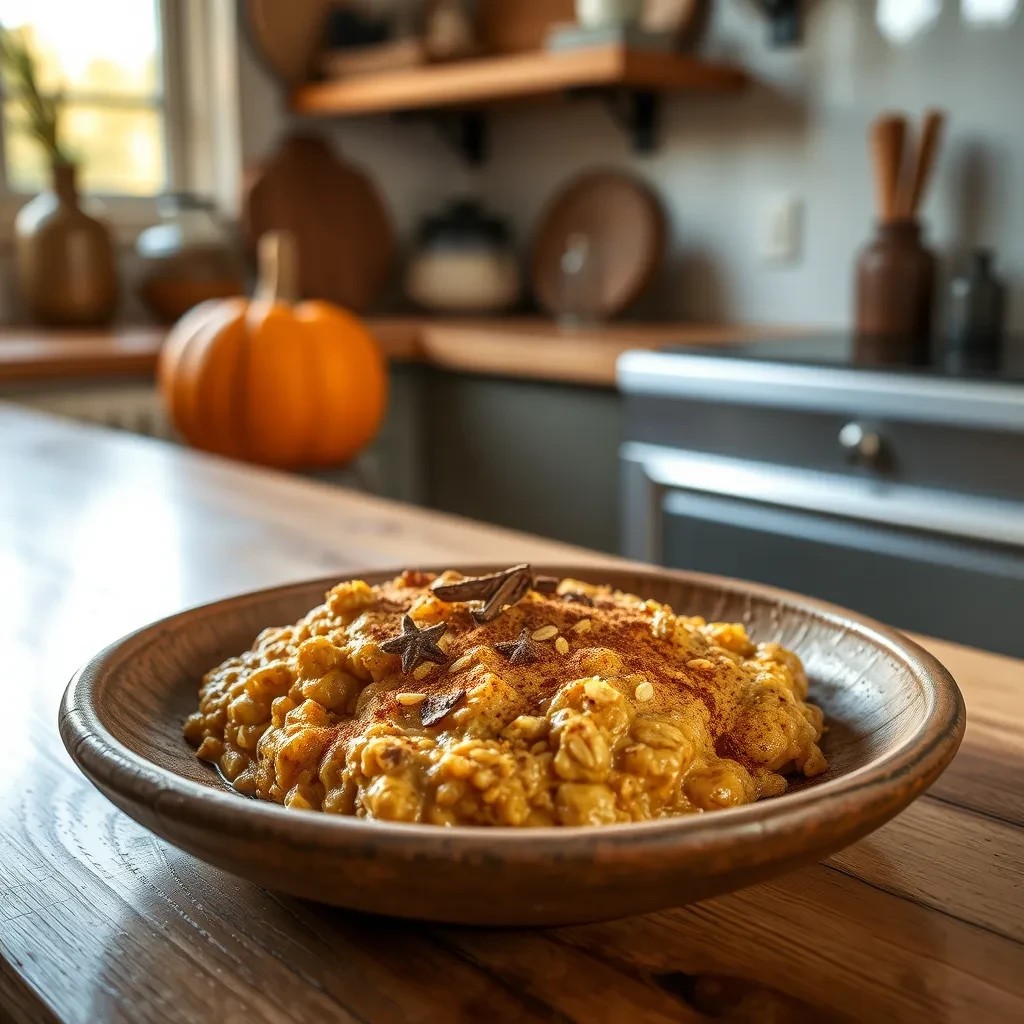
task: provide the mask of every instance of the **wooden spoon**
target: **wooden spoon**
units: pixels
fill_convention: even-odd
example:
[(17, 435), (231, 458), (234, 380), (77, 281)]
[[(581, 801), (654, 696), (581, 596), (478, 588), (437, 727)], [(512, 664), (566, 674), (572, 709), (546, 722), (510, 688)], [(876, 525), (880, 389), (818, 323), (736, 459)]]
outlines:
[(900, 181), (907, 126), (907, 120), (903, 115), (891, 114), (876, 119), (871, 128), (871, 141), (879, 220), (883, 223), (891, 223), (899, 218), (898, 198), (900, 189)]
[(915, 219), (928, 187), (936, 160), (945, 122), (945, 112), (935, 109), (926, 112), (912, 173), (904, 179), (899, 205), (899, 217), (905, 219)]

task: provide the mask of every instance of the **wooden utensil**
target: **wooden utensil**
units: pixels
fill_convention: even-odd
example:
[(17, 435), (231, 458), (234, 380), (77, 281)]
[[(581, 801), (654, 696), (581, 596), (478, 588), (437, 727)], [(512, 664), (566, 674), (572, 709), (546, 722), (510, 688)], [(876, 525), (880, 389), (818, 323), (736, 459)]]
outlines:
[(575, 22), (575, 0), (478, 0), (476, 16), (477, 35), (483, 51), (493, 53), (513, 53), (543, 48), (549, 32), (553, 26)]
[[(176, 615), (134, 633), (98, 654), (69, 684), (58, 720), (65, 747), (86, 775), (127, 814), (180, 848), (264, 887), (346, 907), (394, 916), (488, 925), (551, 925), (624, 916), (708, 898), (820, 860), (878, 827), (920, 795), (950, 763), (963, 735), (966, 712), (955, 682), (937, 660), (900, 633), (850, 611), (772, 588), (700, 574), (624, 569), (602, 570), (580, 565), (533, 566), (539, 574), (609, 583), (691, 613), (744, 622), (754, 639), (778, 641), (799, 653), (811, 682), (811, 694), (832, 726), (823, 743), (830, 770), (779, 797), (736, 808), (654, 821), (579, 828), (434, 827), (292, 810), (238, 795), (182, 739), (182, 721), (195, 707), (201, 674), (231, 653), (245, 649), (265, 626), (291, 622), (319, 603), (337, 577), (243, 595)], [(397, 574), (379, 571), (348, 573), (373, 584)], [(459, 566), (472, 576), (506, 568)]]
[(537, 301), (549, 313), (559, 317), (563, 312), (564, 257), (574, 237), (586, 239), (590, 252), (596, 260), (599, 279), (595, 311), (607, 319), (619, 314), (634, 302), (651, 282), (663, 258), (667, 234), (664, 215), (659, 200), (647, 186), (633, 177), (617, 172), (587, 173), (573, 181), (556, 195), (541, 216), (534, 238), (531, 277)]
[(898, 201), (903, 164), (907, 122), (903, 115), (891, 114), (878, 118), (871, 126), (871, 142), (879, 221), (883, 223), (890, 223), (898, 218)]
[(915, 219), (930, 182), (936, 161), (945, 123), (945, 112), (935, 109), (926, 111), (917, 149), (909, 163), (908, 173), (904, 174), (901, 188), (898, 213), (902, 219)]
[(289, 84), (296, 84), (307, 79), (329, 11), (338, 4), (336, 0), (246, 0), (243, 6), (244, 20), (252, 45), (266, 66), (279, 78)]
[(340, 161), (321, 138), (293, 135), (285, 138), (272, 158), (248, 175), (243, 195), (243, 225), (249, 245), (254, 248), (260, 236), (272, 230), (287, 230), (295, 237), (298, 246), (300, 291), (303, 298), (322, 298), (360, 313), (369, 309), (387, 282), (393, 265), (394, 243), (390, 218), (376, 187), (364, 173)]

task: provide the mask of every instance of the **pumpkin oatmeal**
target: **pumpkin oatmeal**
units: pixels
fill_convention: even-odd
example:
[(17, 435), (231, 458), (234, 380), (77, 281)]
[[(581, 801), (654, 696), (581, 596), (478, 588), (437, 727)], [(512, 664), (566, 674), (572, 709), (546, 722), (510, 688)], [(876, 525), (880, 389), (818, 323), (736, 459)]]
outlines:
[(435, 825), (597, 825), (713, 810), (783, 793), (787, 774), (816, 775), (827, 767), (821, 752), (822, 712), (807, 700), (807, 680), (798, 657), (774, 643), (753, 643), (742, 626), (677, 615), (666, 605), (584, 582), (536, 577), (527, 565), (490, 576), (466, 579), (451, 571), (439, 578), (412, 571), (377, 587), (358, 580), (339, 584), (296, 625), (264, 630), (249, 651), (211, 670), (201, 684), (199, 710), (185, 722), (185, 736), (240, 792), (295, 808)]

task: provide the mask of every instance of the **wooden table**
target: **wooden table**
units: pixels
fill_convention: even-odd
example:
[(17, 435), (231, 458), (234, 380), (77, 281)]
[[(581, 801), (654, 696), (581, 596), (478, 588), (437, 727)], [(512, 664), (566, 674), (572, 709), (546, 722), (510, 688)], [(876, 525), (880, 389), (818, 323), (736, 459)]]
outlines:
[(1024, 1021), (1024, 663), (943, 643), (928, 643), (959, 679), (970, 711), (967, 734), (959, 757), (931, 792), (879, 832), (820, 865), (702, 905), (617, 922), (544, 932), (464, 930), (371, 919), (274, 895), (213, 869), (161, 842), (112, 807), (75, 769), (56, 734), (58, 696), (75, 667), (109, 640), (158, 616), (239, 590), (363, 566), (582, 557), (559, 545), (28, 413), (0, 404), (0, 694), (5, 720), (0, 768), (0, 1020), (95, 1022), (448, 1021), (915, 1020)]

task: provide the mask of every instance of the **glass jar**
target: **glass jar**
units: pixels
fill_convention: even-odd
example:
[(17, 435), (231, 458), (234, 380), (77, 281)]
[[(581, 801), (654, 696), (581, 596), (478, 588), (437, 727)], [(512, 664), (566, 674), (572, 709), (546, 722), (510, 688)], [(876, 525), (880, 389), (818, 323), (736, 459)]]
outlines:
[(187, 192), (161, 196), (157, 203), (162, 222), (140, 233), (135, 249), (142, 266), (137, 293), (153, 314), (163, 322), (173, 323), (191, 308), (206, 300), (244, 294), (243, 263), (234, 239), (227, 226), (218, 219), (212, 203)]

